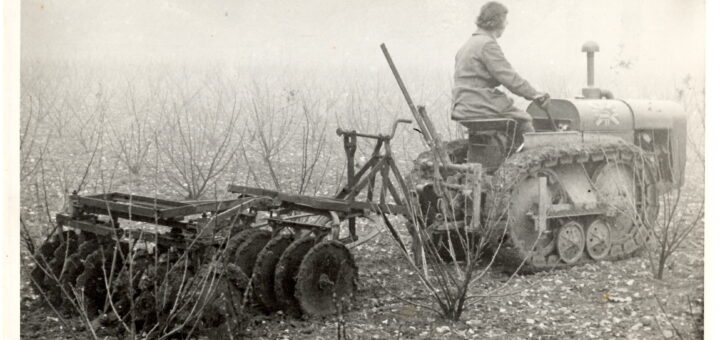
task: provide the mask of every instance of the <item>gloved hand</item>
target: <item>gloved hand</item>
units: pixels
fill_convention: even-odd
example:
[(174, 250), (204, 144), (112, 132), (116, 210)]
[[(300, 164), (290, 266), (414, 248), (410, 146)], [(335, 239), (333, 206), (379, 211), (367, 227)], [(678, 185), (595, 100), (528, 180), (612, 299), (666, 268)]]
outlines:
[(547, 93), (540, 93), (533, 98), (533, 101), (537, 103), (542, 109), (547, 110), (549, 106), (550, 102), (550, 95)]

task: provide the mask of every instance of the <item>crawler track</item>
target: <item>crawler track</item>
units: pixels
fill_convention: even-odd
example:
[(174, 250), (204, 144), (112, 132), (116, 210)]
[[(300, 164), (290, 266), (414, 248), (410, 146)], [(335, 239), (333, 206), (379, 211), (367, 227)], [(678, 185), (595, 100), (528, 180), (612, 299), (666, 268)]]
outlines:
[[(643, 200), (651, 206), (658, 204), (644, 194), (652, 177), (644, 170), (651, 169), (652, 163), (638, 146), (608, 139), (575, 145), (542, 147), (515, 154), (508, 159), (498, 170), (493, 177), (487, 197), (490, 198), (485, 207), (485, 216), (491, 221), (499, 221), (502, 223), (489, 223), (502, 234), (506, 225), (508, 231), (502, 239), (497, 260), (499, 264), (512, 271), (522, 266), (522, 273), (534, 272), (583, 264), (595, 261), (585, 253), (576, 263), (566, 263), (558, 256), (557, 249), (546, 251), (540, 251), (520, 240), (522, 231), (518, 229), (518, 221), (528, 216), (509, 216), (515, 202), (516, 188), (519, 182), (545, 169), (553, 169), (561, 165), (574, 165), (583, 167), (592, 178), (598, 180), (594, 185), (598, 190), (607, 185), (607, 180), (620, 180), (596, 175), (606, 167), (622, 167), (629, 170), (636, 187), (634, 192), (640, 194), (636, 197), (637, 209)], [(642, 249), (649, 236), (634, 217), (622, 212), (599, 217), (608, 223), (613, 234), (612, 241), (606, 260), (618, 260), (630, 257)], [(612, 199), (609, 195), (599, 194), (601, 203)], [(587, 226), (589, 219), (578, 218), (579, 221)], [(562, 185), (564, 180), (561, 175), (559, 180)], [(565, 219), (566, 222), (574, 219)], [(550, 232), (556, 233), (557, 229)]]
[[(500, 247), (495, 262), (508, 271), (514, 271), (521, 267), (521, 272), (527, 273), (569, 267), (599, 260), (621, 260), (632, 256), (642, 249), (648, 238), (648, 233), (638, 223), (637, 216), (650, 217), (657, 208), (657, 198), (651, 191), (655, 176), (654, 161), (638, 147), (612, 137), (597, 136), (590, 141), (574, 145), (551, 145), (526, 150), (512, 155), (491, 175), (485, 176), (482, 185), (484, 189), (483, 215), (487, 226), (495, 236), (489, 247)], [(548, 220), (548, 226), (544, 234), (536, 233), (534, 222), (528, 214), (537, 209), (537, 182), (523, 182), (541, 176), (549, 178), (548, 188), (550, 204), (570, 203), (566, 190), (577, 183), (564, 176), (558, 168), (574, 167), (585, 174), (598, 198), (598, 204), (603, 207), (614, 207), (591, 216), (585, 215)], [(557, 235), (562, 226), (572, 222), (580, 224), (585, 233), (592, 224), (594, 233), (585, 241), (593, 247), (589, 252), (581, 245), (581, 256), (562, 259), (557, 249)], [(432, 156), (429, 151), (419, 155), (413, 170), (407, 177), (410, 183), (433, 183)], [(434, 195), (425, 189), (419, 196), (427, 226), (432, 226), (437, 212)], [(448, 143), (447, 148), (453, 160), (462, 163), (466, 145), (460, 140)], [(631, 188), (634, 197), (623, 201), (618, 192), (618, 182)], [(608, 225), (611, 237), (607, 241), (593, 238), (602, 225)], [(443, 233), (431, 239), (439, 249), (445, 249), (441, 242), (448, 242)], [(463, 174), (451, 175), (462, 182)], [(462, 218), (471, 212), (467, 211), (454, 219)], [(567, 242), (561, 242), (562, 246), (567, 246)]]

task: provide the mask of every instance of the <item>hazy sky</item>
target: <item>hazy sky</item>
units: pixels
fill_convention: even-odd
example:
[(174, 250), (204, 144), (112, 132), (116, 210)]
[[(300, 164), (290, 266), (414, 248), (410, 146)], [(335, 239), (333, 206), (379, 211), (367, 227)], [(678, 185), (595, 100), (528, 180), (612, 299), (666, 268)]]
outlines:
[[(274, 62), (309, 66), (346, 65), (375, 68), (385, 66), (377, 45), (386, 42), (399, 63), (405, 66), (450, 71), (454, 62), (454, 54), (474, 29), (474, 19), (484, 1), (421, 1), (407, 0), (385, 1), (316, 0), (214, 1), (179, 0), (171, 1), (23, 0), (21, 43), (23, 57), (110, 58), (117, 60), (227, 60), (237, 62)], [(601, 50), (598, 60), (599, 73), (619, 66), (627, 66), (644, 77), (678, 77), (684, 74), (700, 75), (704, 74), (704, 41), (705, 13), (703, 0), (614, 0), (598, 1), (542, 0), (526, 1), (502, 1), (509, 7), (509, 26), (500, 43), (514, 66), (527, 74), (547, 77), (560, 73), (584, 74), (584, 60), (579, 47), (587, 40), (597, 40)]]

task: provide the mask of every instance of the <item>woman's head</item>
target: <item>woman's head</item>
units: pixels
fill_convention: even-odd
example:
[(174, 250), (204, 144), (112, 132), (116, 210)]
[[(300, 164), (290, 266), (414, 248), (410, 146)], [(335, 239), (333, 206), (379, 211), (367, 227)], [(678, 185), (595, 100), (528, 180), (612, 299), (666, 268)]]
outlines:
[(483, 5), (480, 13), (476, 20), (476, 24), (478, 27), (487, 31), (494, 31), (498, 32), (498, 36), (502, 34), (506, 25), (506, 21), (508, 10), (504, 5), (494, 1), (490, 1)]

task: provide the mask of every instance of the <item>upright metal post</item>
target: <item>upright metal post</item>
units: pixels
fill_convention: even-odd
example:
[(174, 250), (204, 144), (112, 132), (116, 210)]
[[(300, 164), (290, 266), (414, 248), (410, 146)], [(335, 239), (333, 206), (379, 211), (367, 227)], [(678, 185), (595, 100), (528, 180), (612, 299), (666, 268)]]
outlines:
[[(355, 185), (355, 164), (354, 157), (357, 147), (357, 136), (353, 135), (344, 135), (344, 146), (346, 154), (347, 162), (347, 187), (352, 189)], [(356, 237), (356, 219), (352, 217), (348, 219), (348, 226), (350, 235), (354, 240)], [(350, 199), (354, 201), (354, 195), (350, 195)]]

